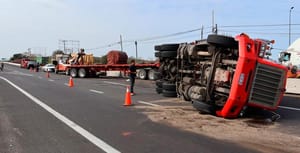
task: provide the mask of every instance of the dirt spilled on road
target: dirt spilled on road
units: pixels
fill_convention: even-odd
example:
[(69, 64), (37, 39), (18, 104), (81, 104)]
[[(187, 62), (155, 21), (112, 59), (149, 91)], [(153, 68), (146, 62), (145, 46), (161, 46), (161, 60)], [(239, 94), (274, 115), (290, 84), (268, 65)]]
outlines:
[(222, 140), (233, 142), (248, 148), (254, 149), (260, 152), (269, 153), (282, 153), (286, 152), (291, 153), (298, 153), (300, 150), (300, 137), (286, 133), (279, 132), (278, 127), (278, 123), (271, 122), (267, 122), (264, 120), (256, 120), (252, 118), (226, 119), (221, 118), (210, 115), (204, 115), (195, 110), (191, 105), (186, 102), (180, 102), (180, 100), (174, 99), (168, 99), (166, 100), (154, 101), (154, 103), (159, 104), (165, 103), (164, 105), (155, 107), (151, 106), (146, 106), (136, 105), (135, 107), (142, 110), (142, 113), (148, 116), (150, 120), (170, 126), (176, 127), (180, 129), (207, 136), (217, 139)]

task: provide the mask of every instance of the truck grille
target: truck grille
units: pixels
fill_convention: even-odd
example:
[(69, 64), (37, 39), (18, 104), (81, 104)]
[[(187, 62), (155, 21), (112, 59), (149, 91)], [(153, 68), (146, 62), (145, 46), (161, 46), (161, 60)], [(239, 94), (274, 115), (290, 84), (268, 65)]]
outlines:
[(285, 87), (283, 87), (283, 83), (285, 75), (285, 71), (281, 69), (262, 64), (258, 63), (253, 82), (251, 90), (249, 99), (249, 103), (251, 103), (262, 106), (272, 108), (276, 106), (279, 99), (282, 91), (280, 90)]

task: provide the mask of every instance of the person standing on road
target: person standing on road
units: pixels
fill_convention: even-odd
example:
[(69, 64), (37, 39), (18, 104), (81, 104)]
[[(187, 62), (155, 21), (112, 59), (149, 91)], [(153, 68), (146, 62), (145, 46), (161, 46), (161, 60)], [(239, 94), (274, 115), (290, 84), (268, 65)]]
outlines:
[(39, 68), (40, 66), (39, 61), (36, 66), (36, 72), (39, 72)]
[(136, 71), (135, 60), (131, 60), (129, 68), (129, 72), (130, 84), (130, 88), (131, 96), (135, 95), (134, 90), (135, 79), (136, 75)]
[(4, 63), (2, 61), (1, 63), (1, 71), (3, 71), (4, 67)]

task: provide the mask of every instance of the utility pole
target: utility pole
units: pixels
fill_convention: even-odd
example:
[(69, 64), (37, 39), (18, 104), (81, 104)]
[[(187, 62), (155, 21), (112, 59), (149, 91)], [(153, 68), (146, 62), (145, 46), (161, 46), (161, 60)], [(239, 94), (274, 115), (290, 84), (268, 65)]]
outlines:
[(204, 26), (202, 24), (201, 33), (201, 41), (203, 38), (203, 34)]
[(122, 36), (121, 34), (120, 36), (120, 41), (121, 51), (123, 51)]
[(212, 10), (212, 32), (213, 34), (215, 30), (213, 29), (215, 29), (214, 26), (214, 10)]
[(291, 43), (291, 13), (294, 8), (295, 7), (291, 7), (289, 11), (289, 47)]
[(138, 52), (137, 45), (137, 41), (135, 41), (135, 45), (136, 53), (136, 60), (138, 57)]
[(66, 53), (66, 40), (62, 40), (63, 43), (64, 53)]

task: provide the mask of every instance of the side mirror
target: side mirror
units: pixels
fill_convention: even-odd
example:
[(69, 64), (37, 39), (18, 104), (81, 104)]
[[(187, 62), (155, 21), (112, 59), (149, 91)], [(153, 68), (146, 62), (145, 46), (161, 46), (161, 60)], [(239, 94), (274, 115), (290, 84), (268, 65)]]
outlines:
[(297, 66), (293, 66), (291, 69), (291, 73), (294, 74), (298, 73), (297, 72)]
[(290, 59), (291, 53), (283, 52), (281, 53), (280, 54), (280, 61), (287, 62), (285, 61), (290, 61)]

